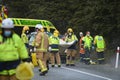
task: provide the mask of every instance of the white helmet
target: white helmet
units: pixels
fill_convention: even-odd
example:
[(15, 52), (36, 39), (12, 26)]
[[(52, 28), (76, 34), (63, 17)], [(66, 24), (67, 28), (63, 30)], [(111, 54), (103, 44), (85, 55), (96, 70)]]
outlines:
[(37, 24), (35, 27), (35, 28), (42, 29), (44, 27), (40, 24)]
[(1, 28), (14, 28), (14, 25), (12, 20), (8, 18), (6, 20), (5, 18), (2, 22)]
[(83, 32), (78, 33), (81, 34), (83, 34)]

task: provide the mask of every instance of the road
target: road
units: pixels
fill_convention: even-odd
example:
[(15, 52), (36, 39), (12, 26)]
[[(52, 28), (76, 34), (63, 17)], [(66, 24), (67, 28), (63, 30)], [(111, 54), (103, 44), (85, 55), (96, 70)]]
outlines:
[(54, 68), (50, 67), (50, 69), (48, 73), (49, 74), (47, 74), (44, 76), (39, 76), (39, 72), (37, 67), (34, 69), (35, 75), (33, 79), (31, 80), (119, 80), (120, 69), (117, 70), (113, 68), (106, 64), (107, 65), (87, 65), (79, 63), (74, 67), (67, 67), (63, 65), (62, 66), (61, 68), (55, 67)]

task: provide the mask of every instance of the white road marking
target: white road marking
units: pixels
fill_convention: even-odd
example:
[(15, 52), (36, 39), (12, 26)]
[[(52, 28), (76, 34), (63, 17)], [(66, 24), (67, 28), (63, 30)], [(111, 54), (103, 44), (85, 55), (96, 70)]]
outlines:
[(101, 78), (107, 80), (113, 80), (107, 77), (100, 76), (95, 74), (90, 73), (78, 70), (65, 67), (61, 67), (61, 68), (69, 70), (76, 72), (77, 72), (91, 76)]

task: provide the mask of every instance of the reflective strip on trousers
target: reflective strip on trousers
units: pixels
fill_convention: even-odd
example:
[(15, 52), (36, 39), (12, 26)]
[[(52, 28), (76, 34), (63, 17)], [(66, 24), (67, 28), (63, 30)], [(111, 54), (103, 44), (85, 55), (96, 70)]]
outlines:
[(104, 58), (100, 58), (97, 60), (104, 60)]
[(16, 73), (16, 70), (14, 69), (10, 69), (12, 70), (4, 70), (0, 72), (1, 75), (12, 75)]

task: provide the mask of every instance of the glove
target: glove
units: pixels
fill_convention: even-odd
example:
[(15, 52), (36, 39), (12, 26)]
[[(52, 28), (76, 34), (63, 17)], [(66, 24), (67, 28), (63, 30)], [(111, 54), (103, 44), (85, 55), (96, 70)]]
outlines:
[(48, 50), (51, 51), (52, 49), (50, 46)]
[(63, 52), (67, 53), (67, 49)]
[(36, 47), (34, 47), (34, 53), (36, 51)]
[(32, 49), (30, 49), (30, 52), (32, 52)]

